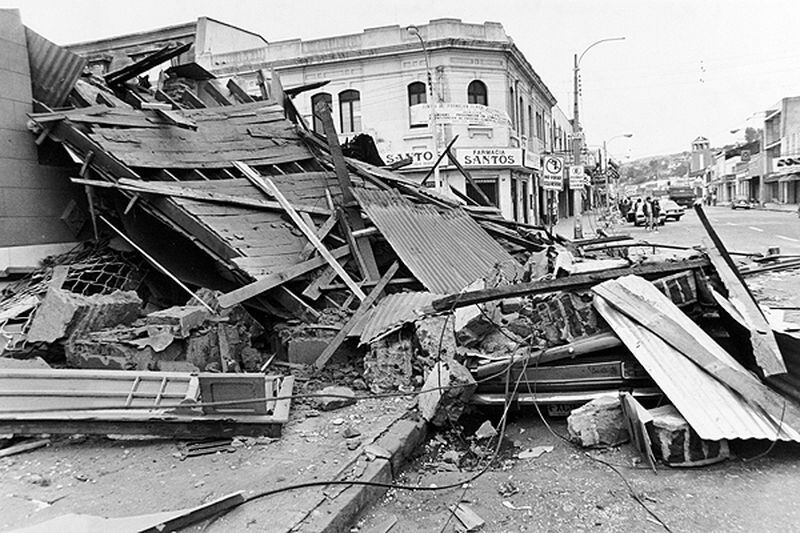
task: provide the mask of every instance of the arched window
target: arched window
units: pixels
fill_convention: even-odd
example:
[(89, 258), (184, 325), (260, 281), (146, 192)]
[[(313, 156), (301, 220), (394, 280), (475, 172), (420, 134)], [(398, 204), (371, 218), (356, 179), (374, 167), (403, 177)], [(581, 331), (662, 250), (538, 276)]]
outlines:
[(524, 108), (525, 110), (523, 98), (521, 95), (519, 98), (519, 104), (518, 109), (519, 119), (518, 123), (520, 128), (518, 129), (520, 136), (525, 135), (525, 127)]
[(467, 91), (468, 103), (475, 104), (488, 105), (487, 90), (486, 86), (481, 80), (473, 80), (468, 86)]
[(509, 89), (509, 100), (508, 113), (512, 123), (512, 129), (516, 129), (517, 123), (516, 125), (517, 116), (516, 109), (516, 105), (514, 89), (512, 85)]
[(361, 132), (361, 126), (360, 93), (356, 90), (349, 89), (339, 93), (340, 125), (340, 133), (346, 133)]
[(409, 115), (409, 121), (410, 127), (427, 127), (427, 121), (419, 111), (412, 111), (413, 106), (426, 103), (427, 101), (426, 85), (422, 82), (413, 82), (407, 86), (408, 95)]
[(326, 102), (330, 107), (332, 104), (332, 98), (331, 94), (323, 92), (324, 93), (319, 93), (312, 96), (311, 101), (313, 121), (312, 127), (314, 132), (324, 134), (324, 130), (321, 119), (317, 116), (316, 111), (316, 105), (320, 102)]

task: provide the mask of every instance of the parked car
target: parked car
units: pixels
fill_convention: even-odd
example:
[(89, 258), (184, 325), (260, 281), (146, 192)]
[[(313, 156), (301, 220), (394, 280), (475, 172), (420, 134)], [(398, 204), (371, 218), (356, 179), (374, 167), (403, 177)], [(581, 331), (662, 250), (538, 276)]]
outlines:
[(747, 198), (743, 197), (740, 197), (731, 202), (731, 209), (752, 209), (752, 203)]
[(672, 220), (679, 221), (685, 212), (685, 207), (678, 204), (674, 201), (669, 199), (661, 202), (661, 209), (665, 216), (666, 221), (672, 219)]
[[(634, 225), (637, 226), (641, 226), (646, 224), (646, 219), (643, 208), (645, 203), (641, 203), (638, 207), (635, 214)], [(666, 220), (666, 216), (665, 211), (663, 207), (663, 202), (661, 202), (662, 207), (660, 211), (658, 219), (656, 222), (657, 225), (664, 225)]]

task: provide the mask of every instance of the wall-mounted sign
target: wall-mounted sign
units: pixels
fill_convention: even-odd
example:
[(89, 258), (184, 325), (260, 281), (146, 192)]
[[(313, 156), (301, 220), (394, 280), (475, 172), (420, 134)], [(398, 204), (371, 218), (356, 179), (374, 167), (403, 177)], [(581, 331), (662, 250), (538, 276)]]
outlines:
[(783, 156), (781, 157), (775, 158), (775, 163), (774, 165), (775, 171), (782, 174), (796, 172), (800, 172), (800, 156)]
[[(437, 158), (436, 154), (431, 150), (413, 150), (405, 152), (395, 152), (384, 154), (383, 158), (387, 165), (393, 164), (407, 158), (411, 158), (411, 164), (400, 168), (402, 169), (409, 168), (429, 168), (434, 164)], [(439, 165), (441, 167), (447, 166), (448, 161), (446, 157), (442, 159)]]
[(562, 190), (563, 186), (563, 178), (565, 165), (562, 158), (554, 156), (547, 156), (543, 158), (542, 174), (540, 183), (543, 189), (548, 190)]
[(489, 147), (485, 148), (456, 148), (456, 158), (465, 168), (484, 167), (497, 167), (501, 168), (518, 167), (522, 166), (523, 162), (522, 148), (498, 148)]
[[(448, 103), (439, 103), (435, 105), (437, 124), (465, 124), (481, 126), (510, 126), (511, 122), (506, 111), (478, 104)], [(411, 124), (424, 124), (428, 122), (430, 115), (429, 104), (418, 104), (410, 107), (410, 114)]]
[(583, 165), (569, 165), (569, 188), (572, 190), (577, 190), (582, 189), (586, 184), (586, 180), (587, 176), (585, 174)]
[(538, 153), (529, 150), (525, 150), (523, 155), (524, 159), (523, 165), (527, 168), (538, 170), (540, 169), (540, 157)]

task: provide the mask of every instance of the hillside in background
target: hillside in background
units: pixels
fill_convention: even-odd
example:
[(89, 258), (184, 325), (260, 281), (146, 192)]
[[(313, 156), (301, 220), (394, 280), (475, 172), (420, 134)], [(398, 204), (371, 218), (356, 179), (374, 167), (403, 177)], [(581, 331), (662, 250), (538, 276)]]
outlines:
[(650, 181), (664, 179), (685, 177), (688, 173), (690, 161), (690, 151), (686, 151), (678, 153), (663, 155), (647, 156), (622, 164), (620, 172), (621, 183), (625, 185), (638, 185)]

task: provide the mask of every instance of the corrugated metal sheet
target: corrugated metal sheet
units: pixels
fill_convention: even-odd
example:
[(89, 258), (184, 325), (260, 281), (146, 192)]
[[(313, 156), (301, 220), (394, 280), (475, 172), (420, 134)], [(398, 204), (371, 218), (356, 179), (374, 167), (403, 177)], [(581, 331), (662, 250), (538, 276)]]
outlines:
[(57, 107), (61, 106), (83, 71), (88, 60), (68, 50), (51, 42), (27, 27), (25, 29), (32, 86), (33, 98), (51, 107)]
[(467, 214), (459, 208), (440, 210), (431, 205), (415, 205), (395, 191), (371, 191), (356, 188), (355, 194), (361, 206), (389, 243), (402, 261), (429, 291), (439, 293), (454, 293), (488, 273), (498, 264), (506, 275), (513, 278), (520, 272), (521, 266)]
[[(796, 430), (782, 423), (779, 430), (779, 422), (761, 410), (750, 405), (742, 397), (725, 386), (655, 334), (615, 309), (601, 296), (595, 294), (595, 307), (700, 437), (709, 440), (732, 439), (774, 439), (800, 441), (800, 435)], [(720, 356), (720, 364), (734, 365), (745, 371), (737, 362), (720, 348), (726, 357)], [(657, 291), (651, 284), (650, 289)]]
[(402, 292), (388, 295), (377, 304), (363, 328), (360, 339), (361, 344), (369, 343), (376, 339), (401, 327), (405, 324), (414, 321), (419, 315), (417, 311), (423, 307), (429, 305), (434, 300), (443, 296), (426, 292)]

